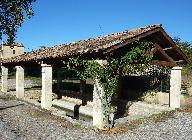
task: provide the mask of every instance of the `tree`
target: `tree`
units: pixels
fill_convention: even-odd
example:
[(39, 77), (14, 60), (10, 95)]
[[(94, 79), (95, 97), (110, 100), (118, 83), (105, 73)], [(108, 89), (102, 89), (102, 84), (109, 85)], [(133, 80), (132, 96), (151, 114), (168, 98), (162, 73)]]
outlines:
[(192, 44), (190, 42), (186, 41), (183, 42), (179, 37), (174, 37), (173, 39), (176, 45), (185, 53), (188, 58), (188, 64), (184, 65), (183, 66), (183, 70), (184, 74), (191, 74), (192, 70)]
[(14, 42), (14, 39), (17, 32), (18, 27), (21, 27), (22, 23), (24, 22), (25, 18), (31, 18), (33, 15), (32, 4), (37, 0), (0, 0), (0, 40), (2, 40), (2, 36), (5, 35), (7, 38), (7, 40), (10, 44)]

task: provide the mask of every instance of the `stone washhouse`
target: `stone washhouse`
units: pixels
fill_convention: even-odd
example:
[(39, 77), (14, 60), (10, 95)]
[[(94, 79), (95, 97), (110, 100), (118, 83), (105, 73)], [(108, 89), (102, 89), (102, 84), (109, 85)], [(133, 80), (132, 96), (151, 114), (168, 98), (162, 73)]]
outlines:
[[(59, 73), (62, 66), (62, 61), (72, 56), (79, 56), (86, 59), (94, 59), (101, 63), (104, 61), (107, 56), (117, 56), (125, 53), (130, 50), (132, 42), (136, 41), (140, 41), (144, 40), (153, 42), (153, 47), (151, 50), (154, 56), (151, 65), (162, 66), (171, 68), (170, 79), (170, 89), (169, 98), (170, 96), (169, 104), (170, 108), (180, 108), (181, 82), (181, 70), (182, 68), (177, 65), (187, 63), (187, 58), (185, 54), (177, 47), (171, 38), (164, 30), (161, 25), (157, 24), (146, 27), (139, 28), (131, 30), (127, 30), (122, 32), (110, 34), (102, 37), (91, 38), (86, 40), (81, 40), (77, 42), (50, 47), (46, 48), (42, 48), (38, 50), (29, 52), (21, 55), (3, 60), (1, 64), (2, 73), (1, 80), (1, 92), (7, 92), (8, 88), (8, 67), (16, 67), (16, 98), (23, 99), (25, 95), (24, 86), (24, 69), (29, 66), (35, 66), (33, 67), (41, 66), (42, 77), (41, 104), (42, 108), (48, 109), (54, 104), (54, 100), (52, 100), (52, 93), (53, 69), (56, 69), (58, 71), (57, 76), (58, 74), (57, 82), (58, 86), (63, 81)], [(93, 94), (93, 102), (91, 111), (87, 110), (86, 106), (79, 107), (79, 112), (92, 116), (93, 120), (93, 125), (99, 128), (103, 127), (103, 117), (101, 101), (98, 94), (96, 89), (101, 88), (95, 79)], [(68, 107), (62, 101), (61, 106)], [(81, 81), (82, 86), (85, 83)], [(72, 110), (74, 109), (69, 107), (67, 108)]]

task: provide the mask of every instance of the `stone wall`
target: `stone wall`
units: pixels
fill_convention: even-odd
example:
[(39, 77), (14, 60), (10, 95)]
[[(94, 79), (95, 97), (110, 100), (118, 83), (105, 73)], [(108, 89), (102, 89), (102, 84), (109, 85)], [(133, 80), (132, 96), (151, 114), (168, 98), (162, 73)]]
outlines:
[[(142, 99), (145, 101), (149, 103), (154, 103), (162, 105), (169, 105), (169, 99), (170, 101), (169, 96), (170, 96), (169, 93), (159, 92), (156, 93), (155, 92), (153, 96), (146, 96)], [(185, 106), (189, 105), (191, 100), (192, 100), (192, 97), (184, 94), (181, 94), (180, 99), (181, 106)]]
[(16, 56), (20, 55), (24, 53), (24, 47), (22, 46), (12, 46), (14, 47), (7, 46), (3, 46), (3, 47), (1, 51), (2, 54), (1, 55), (2, 58), (5, 59)]

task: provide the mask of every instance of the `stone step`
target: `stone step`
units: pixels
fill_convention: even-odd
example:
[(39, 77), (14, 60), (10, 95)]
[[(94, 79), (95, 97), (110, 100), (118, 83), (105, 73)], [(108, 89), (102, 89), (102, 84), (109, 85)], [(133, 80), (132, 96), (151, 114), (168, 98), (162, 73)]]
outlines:
[[(77, 98), (74, 98), (66, 96), (62, 96), (62, 100), (65, 101), (74, 103), (78, 104), (82, 104), (82, 100)], [(91, 101), (87, 101), (87, 106), (93, 107), (91, 106), (93, 106), (93, 102)]]
[(73, 112), (77, 112), (81, 115), (92, 117), (93, 115), (93, 108), (89, 106), (83, 106), (80, 104), (76, 104), (78, 103), (71, 102), (64, 100), (58, 100), (56, 99), (52, 101), (53, 106), (54, 106), (68, 110), (72, 111)]

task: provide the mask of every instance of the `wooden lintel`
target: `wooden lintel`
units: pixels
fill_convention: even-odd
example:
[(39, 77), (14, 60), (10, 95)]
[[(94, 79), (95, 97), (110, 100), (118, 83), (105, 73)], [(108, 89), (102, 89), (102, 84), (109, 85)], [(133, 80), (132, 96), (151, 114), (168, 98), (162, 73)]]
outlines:
[(176, 64), (172, 62), (162, 61), (157, 60), (153, 60), (151, 64), (154, 65), (163, 66), (172, 67), (176, 66)]

